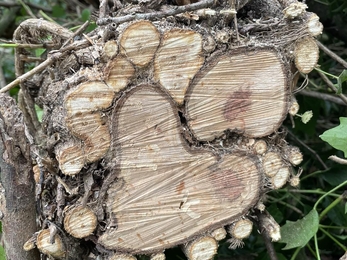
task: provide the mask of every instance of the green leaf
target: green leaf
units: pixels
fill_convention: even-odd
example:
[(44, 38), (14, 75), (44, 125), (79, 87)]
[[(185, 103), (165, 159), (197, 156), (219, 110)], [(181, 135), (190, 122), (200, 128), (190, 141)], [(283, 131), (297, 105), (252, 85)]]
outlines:
[(333, 147), (344, 152), (344, 155), (347, 159), (347, 118), (345, 117), (340, 117), (340, 125), (324, 132), (320, 137), (322, 140), (327, 142)]
[(337, 82), (337, 89), (338, 87), (337, 94), (341, 94), (342, 92), (342, 83), (346, 81), (347, 81), (347, 70), (343, 70), (341, 74), (339, 76), (337, 80), (338, 84)]
[(54, 17), (61, 18), (65, 16), (65, 9), (62, 7), (58, 5), (56, 5), (52, 7), (52, 16)]
[(282, 211), (275, 205), (277, 204), (271, 204), (267, 209), (270, 214), (275, 220), (278, 223), (282, 222), (282, 221), (284, 218)]
[(347, 180), (347, 169), (346, 165), (334, 164), (333, 165), (333, 166), (327, 170), (324, 171), (320, 173), (320, 175), (323, 179), (324, 180), (332, 186), (337, 186)]
[(42, 122), (43, 113), (43, 109), (39, 107), (39, 106), (35, 104), (35, 108), (36, 112), (39, 122)]
[(47, 50), (43, 48), (37, 48), (39, 49), (35, 49), (35, 56), (37, 57), (41, 57), (41, 55)]
[(90, 16), (91, 13), (89, 9), (84, 9), (81, 14), (81, 19), (84, 23), (85, 22), (88, 20), (89, 20)]
[(1, 245), (0, 247), (0, 260), (6, 260), (6, 257), (4, 249)]
[(345, 204), (345, 214), (347, 214), (347, 201)]
[(335, 201), (332, 198), (328, 197), (326, 197), (323, 202), (324, 209), (329, 207), (330, 209), (327, 214), (328, 217), (334, 225), (341, 226), (347, 226), (347, 220), (345, 212), (345, 208), (343, 203), (339, 203), (335, 205), (335, 206), (331, 208), (331, 204)]
[(87, 33), (93, 31), (96, 27), (97, 29), (97, 26), (95, 22), (93, 23), (92, 23), (87, 27), (86, 32)]
[(298, 220), (295, 222), (290, 221), (286, 221), (285, 225), (281, 227), (281, 240), (278, 242), (286, 243), (286, 246), (281, 250), (285, 250), (305, 246), (310, 239), (315, 235), (318, 229), (319, 221), (319, 217), (317, 211), (313, 209), (302, 219)]

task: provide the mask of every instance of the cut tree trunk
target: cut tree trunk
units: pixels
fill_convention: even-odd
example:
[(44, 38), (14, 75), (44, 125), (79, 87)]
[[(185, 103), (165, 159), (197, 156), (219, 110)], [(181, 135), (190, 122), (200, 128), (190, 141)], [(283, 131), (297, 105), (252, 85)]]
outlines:
[[(321, 30), (317, 17), (305, 11), (305, 6), (292, 1), (283, 14), (278, 1), (268, 0), (256, 9), (236, 19), (235, 14), (241, 6), (254, 8), (245, 1), (239, 6), (230, 6), (228, 1), (220, 1), (214, 6), (207, 4), (214, 1), (199, 1), (190, 5), (175, 6), (165, 5), (157, 12), (141, 13), (136, 16), (106, 17), (104, 11), (100, 11), (99, 28), (85, 40), (75, 42), (64, 49), (74, 50), (73, 55), (60, 50), (62, 59), (53, 61), (55, 67), (41, 73), (45, 79), (35, 100), (44, 110), (42, 129), (46, 140), (42, 146), (46, 171), (39, 181), (50, 195), (38, 194), (42, 217), (58, 228), (53, 235), (46, 222), (42, 223), (42, 230), (36, 238), (37, 247), (45, 254), (56, 257), (49, 243), (59, 239), (63, 242), (58, 257), (72, 257), (73, 249), (93, 259), (105, 254), (109, 259), (134, 259), (134, 255), (145, 254), (155, 259), (164, 259), (164, 249), (180, 245), (189, 259), (212, 259), (218, 248), (218, 241), (225, 238), (227, 226), (231, 248), (241, 245), (251, 232), (255, 208), (264, 210), (263, 196), (268, 190), (282, 188), (291, 179), (292, 167), (302, 163), (301, 151), (284, 143), (280, 128), (288, 113), (294, 115), (298, 110), (292, 90), (294, 64), (301, 73), (309, 73), (316, 65), (318, 54), (314, 38)], [(253, 24), (247, 15), (251, 13), (272, 19)], [(276, 231), (267, 231), (276, 242), (281, 235)], [(122, 14), (135, 6), (124, 3)], [(190, 12), (172, 16), (185, 8)], [(87, 246), (92, 247), (91, 253), (81, 250)], [(59, 171), (51, 170), (58, 164)]]

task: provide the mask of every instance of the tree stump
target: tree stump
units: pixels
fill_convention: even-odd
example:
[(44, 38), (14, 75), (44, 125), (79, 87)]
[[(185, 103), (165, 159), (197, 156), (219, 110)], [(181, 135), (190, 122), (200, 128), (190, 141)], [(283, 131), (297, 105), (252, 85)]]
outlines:
[[(305, 11), (305, 6), (282, 5), (275, 0), (268, 0), (259, 5), (246, 1), (239, 6), (231, 6), (228, 0), (214, 4), (207, 0), (177, 7), (162, 0), (151, 4), (145, 1), (137, 5), (125, 2), (115, 17), (106, 17), (101, 10), (98, 29), (82, 40), (72, 43), (75, 51), (54, 62), (54, 67), (41, 73), (46, 77), (35, 100), (44, 110), (42, 130), (47, 142), (43, 147), (49, 160), (60, 168), (54, 173), (46, 164), (46, 174), (42, 183), (51, 195), (44, 203), (43, 194), (39, 194), (43, 217), (58, 227), (57, 235), (62, 239), (63, 256), (73, 258), (70, 248), (92, 247), (91, 252), (80, 250), (81, 254), (95, 259), (99, 255), (107, 255), (108, 259), (133, 259), (135, 255), (142, 254), (163, 259), (163, 250), (179, 245), (184, 245), (184, 251), (189, 259), (211, 259), (218, 249), (218, 241), (227, 235), (223, 227), (227, 226), (234, 245), (240, 245), (252, 230), (251, 216), (255, 216), (253, 209), (261, 206), (265, 192), (283, 187), (292, 175), (291, 167), (301, 163), (302, 155), (297, 148), (289, 146), (283, 139), (280, 128), (288, 113), (294, 114), (293, 79), (296, 69), (303, 73), (309, 73), (316, 65), (318, 54), (314, 38), (322, 29), (315, 15)], [(44, 226), (38, 238), (37, 245), (42, 248), (40, 238), (45, 234), (46, 243), (48, 234)], [(136, 10), (138, 15), (120, 16)], [(259, 18), (259, 22), (253, 24), (249, 18)], [(41, 249), (42, 253), (55, 257), (46, 250)], [(64, 242), (65, 237), (70, 237), (69, 243)], [(65, 190), (58, 193), (57, 186)], [(59, 193), (65, 199), (57, 199)]]

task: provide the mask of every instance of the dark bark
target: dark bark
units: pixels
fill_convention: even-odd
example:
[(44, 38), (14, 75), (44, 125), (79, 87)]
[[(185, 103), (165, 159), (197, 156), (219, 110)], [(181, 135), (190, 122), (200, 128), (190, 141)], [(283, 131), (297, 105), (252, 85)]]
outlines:
[(36, 260), (40, 258), (37, 250), (32, 250), (28, 252), (24, 251), (23, 244), (37, 231), (36, 222), (35, 191), (30, 153), (30, 146), (26, 138), (24, 120), (21, 112), (14, 101), (11, 97), (0, 94), (0, 171), (1, 183), (4, 190), (3, 197), (5, 200), (2, 206), (3, 220), (2, 218), (3, 238), (3, 242), (7, 260), (17, 260), (21, 259), (30, 260)]

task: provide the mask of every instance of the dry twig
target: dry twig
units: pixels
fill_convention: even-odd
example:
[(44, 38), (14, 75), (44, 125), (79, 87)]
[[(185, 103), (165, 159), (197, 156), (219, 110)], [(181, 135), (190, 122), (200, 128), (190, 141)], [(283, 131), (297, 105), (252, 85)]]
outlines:
[[(0, 90), (0, 94), (6, 92), (15, 87), (19, 84), (24, 80), (29, 78), (38, 73), (42, 71), (56, 61), (62, 58), (69, 53), (68, 52), (68, 51), (73, 50), (77, 50), (81, 48), (83, 48), (91, 44), (90, 43), (89, 41), (85, 39), (71, 44), (61, 48), (58, 50), (54, 50), (50, 52), (47, 59), (43, 62), (30, 71), (26, 73), (19, 76), (13, 81)], [(69, 37), (67, 37), (68, 41)]]
[(334, 155), (331, 156), (327, 158), (335, 162), (340, 164), (347, 165), (347, 160), (345, 159), (343, 159)]
[(347, 104), (338, 97), (335, 96), (330, 94), (322, 93), (314, 91), (307, 90), (303, 90), (298, 93), (305, 96), (307, 96), (312, 97), (327, 101), (332, 102), (339, 105), (347, 106)]
[(98, 25), (105, 25), (109, 23), (114, 23), (119, 24), (135, 20), (151, 20), (160, 19), (168, 16), (172, 16), (186, 12), (189, 12), (201, 9), (210, 7), (214, 4), (214, 0), (205, 0), (196, 3), (187, 5), (179, 6), (173, 8), (165, 11), (154, 12), (150, 13), (138, 14), (132, 14), (119, 17), (109, 18), (100, 18), (97, 22)]
[(344, 67), (347, 69), (347, 62), (340, 57), (320, 42), (318, 41), (316, 41), (317, 44), (319, 48), (323, 51), (333, 59), (339, 63)]
[(317, 159), (321, 164), (326, 171), (328, 168), (321, 158), (316, 152), (303, 142), (287, 129), (288, 134), (297, 142), (311, 152)]

